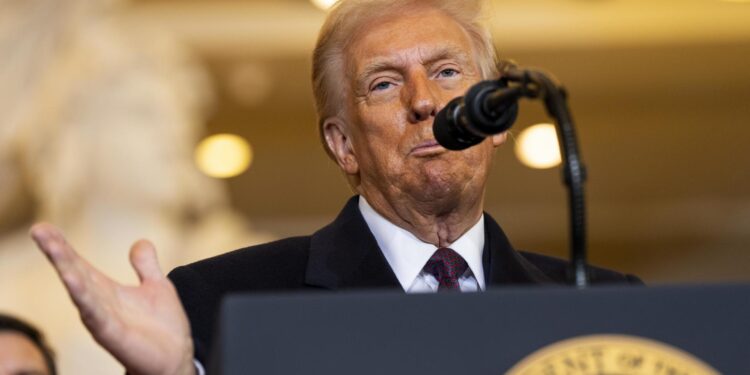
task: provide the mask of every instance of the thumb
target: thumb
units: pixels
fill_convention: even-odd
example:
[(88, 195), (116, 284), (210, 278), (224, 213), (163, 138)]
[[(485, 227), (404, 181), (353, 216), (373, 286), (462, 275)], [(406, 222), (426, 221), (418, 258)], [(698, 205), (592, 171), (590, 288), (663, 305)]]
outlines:
[(155, 249), (153, 244), (146, 240), (139, 240), (132, 245), (129, 255), (130, 262), (137, 274), (141, 282), (148, 280), (158, 280), (164, 277), (159, 265)]

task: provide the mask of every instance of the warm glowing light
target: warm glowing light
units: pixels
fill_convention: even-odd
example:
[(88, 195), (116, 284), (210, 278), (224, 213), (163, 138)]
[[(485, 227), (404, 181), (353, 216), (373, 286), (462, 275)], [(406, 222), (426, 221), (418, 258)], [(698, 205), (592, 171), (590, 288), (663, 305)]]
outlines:
[(244, 172), (249, 166), (252, 160), (252, 150), (249, 144), (246, 140), (239, 136), (231, 134), (217, 134), (206, 138), (197, 145), (195, 152), (195, 160), (196, 164), (201, 171), (209, 176), (217, 178), (227, 178), (236, 176)]
[(312, 3), (319, 8), (323, 10), (327, 10), (333, 6), (338, 0), (311, 0)]
[(558, 143), (556, 131), (554, 125), (548, 124), (538, 124), (523, 130), (517, 138), (517, 142), (515, 148), (515, 153), (522, 163), (531, 168), (542, 169), (554, 167), (561, 163), (561, 156)]

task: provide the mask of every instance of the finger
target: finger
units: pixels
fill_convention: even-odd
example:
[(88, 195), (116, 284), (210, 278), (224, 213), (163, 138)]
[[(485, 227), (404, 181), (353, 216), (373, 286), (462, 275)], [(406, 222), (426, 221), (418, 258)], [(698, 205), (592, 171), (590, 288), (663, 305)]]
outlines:
[(138, 276), (141, 282), (148, 280), (158, 280), (164, 277), (159, 265), (155, 249), (152, 243), (146, 240), (139, 240), (131, 246), (130, 255), (130, 261)]
[(61, 231), (53, 225), (45, 223), (37, 223), (30, 230), (30, 235), (40, 249), (50, 261), (65, 285), (73, 294), (80, 292), (85, 266), (81, 259), (65, 239)]
[(67, 290), (70, 297), (78, 309), (82, 320), (96, 338), (102, 335), (102, 327), (113, 320), (108, 307), (112, 304), (113, 283), (109, 278), (88, 264), (85, 259), (79, 256), (72, 247), (68, 244), (60, 230), (52, 225), (44, 223), (33, 225), (30, 231), (31, 236), (40, 248), (50, 260)]
[(61, 239), (64, 240), (62, 233), (57, 227), (47, 223), (37, 223), (32, 226), (30, 230), (30, 235), (37, 245), (44, 253), (46, 256), (50, 257), (52, 261), (59, 259), (65, 255), (66, 250), (61, 243)]
[[(103, 314), (103, 305), (106, 303), (101, 296), (105, 291), (108, 280), (105, 276), (100, 274), (75, 252), (73, 248), (68, 244), (60, 230), (52, 225), (44, 223), (34, 224), (30, 231), (31, 236), (38, 246), (48, 258), (57, 272), (70, 297), (79, 310), (80, 316), (88, 328), (94, 327), (92, 333), (96, 334), (96, 327), (101, 325), (107, 319)], [(91, 281), (99, 279), (99, 283)]]

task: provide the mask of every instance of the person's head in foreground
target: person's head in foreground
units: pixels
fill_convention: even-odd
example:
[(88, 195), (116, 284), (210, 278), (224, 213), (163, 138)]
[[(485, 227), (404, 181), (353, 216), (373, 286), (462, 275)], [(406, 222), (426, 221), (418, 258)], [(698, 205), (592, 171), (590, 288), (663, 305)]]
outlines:
[(41, 332), (29, 324), (11, 316), (0, 313), (0, 375), (56, 375), (56, 369), (52, 350), (47, 345)]

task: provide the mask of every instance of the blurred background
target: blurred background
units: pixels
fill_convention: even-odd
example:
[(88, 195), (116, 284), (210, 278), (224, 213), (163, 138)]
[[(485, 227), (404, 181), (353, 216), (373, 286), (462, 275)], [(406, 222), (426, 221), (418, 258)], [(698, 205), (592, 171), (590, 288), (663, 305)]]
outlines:
[[(134, 239), (147, 237), (156, 243), (164, 269), (236, 248), (289, 235), (308, 234), (333, 219), (351, 193), (335, 165), (327, 158), (318, 140), (310, 84), (310, 54), (328, 4), (323, 0), (0, 0), (0, 310), (23, 316), (47, 331), (58, 354), (62, 374), (101, 374), (121, 371), (84, 331), (53, 271), (25, 235), (31, 222), (47, 219), (63, 228), (76, 248), (95, 264), (120, 280), (133, 282), (126, 251)], [(591, 263), (639, 275), (649, 284), (750, 281), (750, 154), (746, 150), (750, 129), (750, 2), (711, 0), (490, 0), (486, 17), (501, 57), (553, 73), (568, 89), (583, 156), (588, 166), (589, 251)], [(568, 250), (567, 208), (552, 136), (539, 124), (550, 123), (539, 102), (524, 102), (511, 139), (497, 154), (486, 198), (486, 208), (501, 224), (516, 247), (564, 258)]]

